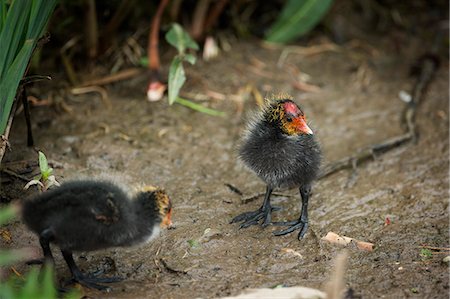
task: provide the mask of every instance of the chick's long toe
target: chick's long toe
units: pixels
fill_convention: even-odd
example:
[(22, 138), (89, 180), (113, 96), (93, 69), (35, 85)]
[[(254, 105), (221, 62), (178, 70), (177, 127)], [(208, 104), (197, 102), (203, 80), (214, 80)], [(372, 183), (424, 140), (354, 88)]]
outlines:
[(267, 186), (264, 200), (263, 204), (259, 209), (255, 211), (247, 212), (241, 214), (232, 219), (230, 223), (234, 223), (244, 221), (240, 226), (241, 229), (246, 228), (252, 225), (257, 225), (261, 219), (265, 219), (261, 225), (265, 227), (271, 224), (271, 212), (280, 209), (277, 207), (272, 207), (270, 203), (270, 197), (273, 189), (271, 187)]
[(246, 212), (234, 217), (230, 223), (234, 223), (244, 221), (240, 226), (240, 228), (246, 228), (252, 225), (258, 225), (260, 220), (264, 219), (263, 223), (261, 224), (263, 227), (267, 226), (272, 223), (271, 222), (271, 213), (272, 211), (276, 211), (280, 209), (279, 207), (274, 207), (270, 206), (269, 208), (265, 208), (261, 207), (261, 208), (255, 211)]

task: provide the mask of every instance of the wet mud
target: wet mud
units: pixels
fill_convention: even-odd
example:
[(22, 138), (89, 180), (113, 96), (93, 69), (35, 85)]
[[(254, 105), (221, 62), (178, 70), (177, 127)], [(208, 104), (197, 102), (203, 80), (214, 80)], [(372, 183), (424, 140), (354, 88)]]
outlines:
[[(257, 41), (234, 43), (233, 49), (211, 62), (201, 62), (187, 70), (188, 81), (184, 91), (205, 94), (210, 90), (225, 94), (227, 98), (206, 101), (202, 104), (227, 112), (227, 117), (211, 117), (178, 105), (168, 106), (165, 100), (151, 104), (144, 99), (145, 76), (108, 86), (108, 93), (112, 106), (109, 110), (97, 96), (85, 95), (66, 100), (73, 113), (59, 111), (48, 107), (33, 107), (32, 114), (36, 147), (45, 152), (59, 181), (82, 177), (112, 176), (131, 190), (143, 182), (164, 187), (173, 199), (175, 228), (167, 231), (151, 243), (137, 248), (117, 248), (91, 253), (78, 253), (76, 260), (84, 271), (105, 270), (106, 274), (123, 276), (127, 280), (113, 285), (112, 293), (84, 290), (87, 296), (94, 298), (208, 298), (237, 294), (245, 288), (284, 286), (305, 286), (323, 289), (332, 269), (333, 259), (343, 248), (320, 240), (329, 231), (376, 244), (373, 253), (349, 247), (350, 258), (345, 278), (348, 287), (363, 298), (444, 298), (448, 296), (449, 278), (448, 265), (441, 261), (446, 256), (436, 252), (430, 257), (421, 256), (421, 245), (449, 247), (448, 174), (449, 169), (448, 60), (441, 65), (418, 109), (417, 122), (420, 137), (417, 143), (408, 143), (357, 167), (356, 175), (350, 171), (341, 171), (315, 183), (309, 208), (310, 228), (305, 238), (298, 242), (296, 233), (280, 237), (273, 236), (274, 227), (263, 228), (256, 226), (240, 230), (229, 222), (236, 214), (259, 208), (262, 197), (243, 205), (242, 198), (264, 191), (264, 184), (237, 160), (236, 150), (248, 113), (258, 108), (252, 95), (242, 97), (245, 86), (254, 86), (264, 95), (280, 91), (289, 92), (303, 108), (323, 148), (325, 164), (350, 155), (360, 148), (403, 133), (400, 116), (405, 104), (397, 97), (401, 90), (410, 92), (415, 80), (409, 76), (409, 69), (420, 53), (420, 41), (412, 39), (402, 54), (396, 53), (388, 41), (367, 49), (351, 48), (309, 56), (289, 54), (282, 67), (277, 66), (282, 49), (264, 47)], [(36, 161), (35, 149), (26, 147), (26, 131), (22, 113), (15, 117), (10, 140), (11, 148), (3, 160), (3, 165), (15, 171), (27, 169), (27, 161)], [(39, 256), (38, 239), (18, 220), (5, 227), (11, 235), (11, 240), (0, 239), (1, 245), (9, 248), (32, 247)], [(273, 214), (274, 220), (292, 220), (299, 216), (300, 202), (297, 190), (283, 190), (282, 195), (273, 196), (273, 203), (283, 208)], [(18, 201), (35, 191), (21, 191), (25, 181), (2, 173), (1, 195), (3, 201)], [(321, 87), (318, 92), (303, 93), (291, 87), (295, 70), (308, 74), (311, 83)], [(60, 254), (56, 252), (57, 273), (60, 280), (70, 276)], [(28, 165), (27, 178), (38, 171), (36, 165)], [(239, 189), (245, 196), (233, 192), (227, 184)], [(17, 269), (24, 271), (25, 266), (18, 265)]]

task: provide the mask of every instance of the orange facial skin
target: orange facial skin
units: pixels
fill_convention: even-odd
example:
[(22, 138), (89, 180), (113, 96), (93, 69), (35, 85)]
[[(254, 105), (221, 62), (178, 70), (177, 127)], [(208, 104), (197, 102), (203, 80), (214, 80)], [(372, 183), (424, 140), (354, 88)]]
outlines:
[(140, 189), (147, 192), (151, 192), (155, 195), (156, 199), (157, 206), (159, 210), (159, 213), (162, 219), (160, 226), (162, 228), (168, 228), (173, 225), (172, 224), (171, 218), (172, 212), (172, 204), (170, 199), (166, 192), (164, 190), (154, 186), (145, 186)]
[(166, 215), (164, 217), (162, 221), (160, 226), (163, 228), (168, 228), (172, 226), (171, 216), (172, 212), (172, 208), (170, 208)]
[(279, 121), (281, 124), (281, 128), (285, 134), (292, 136), (292, 135), (309, 134), (314, 134), (307, 124), (306, 118), (303, 112), (295, 103), (290, 100), (282, 100), (276, 103), (270, 112), (272, 121)]

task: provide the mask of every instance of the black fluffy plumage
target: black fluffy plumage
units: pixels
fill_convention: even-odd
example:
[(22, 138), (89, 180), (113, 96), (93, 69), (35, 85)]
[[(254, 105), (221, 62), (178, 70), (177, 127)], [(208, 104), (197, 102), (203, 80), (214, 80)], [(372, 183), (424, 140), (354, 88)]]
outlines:
[(321, 160), (321, 152), (320, 147), (311, 130), (306, 123), (306, 118), (302, 110), (288, 97), (274, 98), (264, 110), (251, 121), (239, 151), (239, 156), (246, 166), (257, 174), (267, 185), (265, 200), (261, 208), (257, 211), (244, 213), (234, 218), (231, 223), (243, 221), (242, 228), (257, 224), (263, 218), (263, 226), (271, 225), (271, 211), (275, 209), (270, 204), (270, 196), (273, 189), (281, 187), (293, 188), (298, 186), (302, 200), (302, 212), (300, 217), (297, 221), (273, 223), (279, 225), (289, 225), (288, 229), (274, 233), (279, 236), (300, 229), (299, 238), (303, 237), (306, 232), (308, 225), (307, 206), (312, 182), (317, 178), (319, 172)]
[(161, 223), (170, 223), (171, 203), (164, 191), (154, 188), (147, 188), (135, 195), (131, 200), (122, 189), (110, 182), (82, 180), (63, 183), (60, 187), (48, 191), (26, 201), (23, 206), (23, 220), (28, 227), (40, 237), (40, 242), (47, 260), (54, 261), (49, 246), (50, 242), (58, 245), (73, 275), (75, 280), (89, 287), (103, 289), (102, 285), (97, 285), (96, 282), (109, 282), (104, 279), (100, 280), (84, 276), (73, 263), (72, 251), (89, 251), (112, 247), (129, 246), (144, 242), (158, 234)]
[(317, 177), (319, 170), (321, 158), (320, 148), (313, 135), (307, 134), (292, 136), (284, 134), (277, 125), (263, 120), (255, 124), (249, 131), (240, 149), (239, 153), (240, 159), (268, 185), (273, 188), (283, 187), (292, 188), (310, 184)]

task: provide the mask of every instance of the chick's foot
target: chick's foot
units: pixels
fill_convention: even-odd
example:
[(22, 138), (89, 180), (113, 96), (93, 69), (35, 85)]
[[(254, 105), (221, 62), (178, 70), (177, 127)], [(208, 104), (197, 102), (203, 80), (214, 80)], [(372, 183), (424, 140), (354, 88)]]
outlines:
[(303, 238), (307, 231), (308, 227), (308, 221), (300, 220), (296, 220), (298, 221), (282, 222), (274, 222), (271, 224), (278, 226), (290, 226), (284, 230), (272, 232), (276, 236), (280, 236), (288, 234), (293, 232), (297, 230), (300, 230), (298, 236), (299, 240)]
[(124, 280), (122, 279), (124, 278), (112, 276), (114, 277), (97, 277), (96, 275), (97, 273), (90, 274), (86, 275), (81, 273), (77, 273), (77, 275), (72, 278), (69, 282), (75, 283), (79, 283), (81, 285), (86, 287), (108, 292), (112, 289), (108, 286), (103, 285), (100, 283), (113, 283), (118, 282)]
[(234, 223), (244, 221), (240, 226), (241, 229), (246, 228), (252, 225), (258, 225), (260, 220), (264, 219), (263, 223), (261, 224), (264, 228), (265, 227), (271, 224), (271, 212), (274, 211), (281, 210), (279, 209), (281, 208), (277, 207), (270, 206), (266, 208), (261, 208), (255, 211), (246, 212), (239, 215), (233, 218), (230, 223)]

